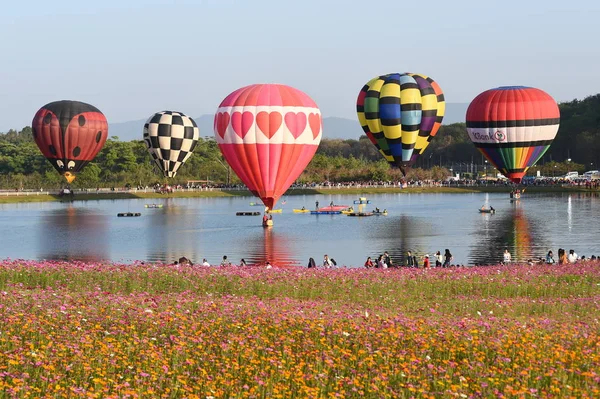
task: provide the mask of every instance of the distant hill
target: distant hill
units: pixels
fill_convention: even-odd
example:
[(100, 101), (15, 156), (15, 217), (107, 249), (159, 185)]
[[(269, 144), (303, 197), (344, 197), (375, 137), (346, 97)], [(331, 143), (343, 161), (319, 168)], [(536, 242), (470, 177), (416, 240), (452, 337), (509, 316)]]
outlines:
[[(323, 120), (323, 130), (325, 138), (336, 139), (343, 139), (358, 138), (363, 132), (357, 120), (337, 117), (325, 117)], [(118, 123), (111, 123), (109, 126), (109, 136), (117, 136), (122, 141), (141, 140), (143, 126), (147, 119), (142, 119), (138, 120)], [(450, 103), (446, 105), (446, 114), (443, 121), (444, 124), (450, 124), (458, 122), (463, 122), (468, 103)], [(201, 137), (209, 136), (213, 137), (213, 115), (202, 115), (202, 116), (194, 118), (200, 130)]]

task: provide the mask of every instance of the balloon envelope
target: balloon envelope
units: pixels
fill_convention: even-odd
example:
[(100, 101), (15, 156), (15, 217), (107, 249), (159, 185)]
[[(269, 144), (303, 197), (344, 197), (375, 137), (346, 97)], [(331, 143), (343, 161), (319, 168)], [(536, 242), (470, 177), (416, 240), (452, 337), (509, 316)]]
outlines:
[(108, 126), (105, 116), (96, 107), (82, 102), (63, 100), (47, 104), (38, 110), (33, 119), (32, 124), (33, 137), (41, 152), (51, 163), (58, 172), (66, 178), (69, 183), (73, 181), (76, 175), (88, 162), (92, 161), (103, 146), (108, 136)]
[(466, 124), (469, 137), (482, 154), (504, 175), (515, 183), (519, 184), (529, 168), (539, 160), (547, 150), (555, 137), (559, 128), (560, 114), (557, 103), (550, 95), (539, 89), (521, 86), (507, 86), (488, 90), (478, 95), (469, 105), (466, 115)]
[(306, 94), (289, 86), (277, 84), (257, 84), (241, 88), (228, 95), (219, 106), (214, 119), (214, 131), (216, 140), (224, 157), (234, 171), (254, 195), (260, 198), (267, 207), (272, 209), (277, 201), (304, 170), (314, 155), (321, 140), (321, 114), (315, 102)]
[(155, 162), (163, 173), (165, 177), (172, 177), (176, 175), (177, 171), (180, 167), (191, 155), (199, 139), (199, 130), (194, 120), (181, 112), (173, 111), (162, 111), (151, 116), (145, 124), (143, 130), (143, 138), (150, 154)]
[(389, 163), (402, 169), (414, 164), (419, 155), (422, 154), (439, 129), (445, 112), (445, 102), (443, 93), (437, 83), (427, 76), (410, 73), (395, 73), (377, 77), (371, 80), (363, 87), (358, 96), (357, 103), (357, 113), (359, 121), (365, 133)]

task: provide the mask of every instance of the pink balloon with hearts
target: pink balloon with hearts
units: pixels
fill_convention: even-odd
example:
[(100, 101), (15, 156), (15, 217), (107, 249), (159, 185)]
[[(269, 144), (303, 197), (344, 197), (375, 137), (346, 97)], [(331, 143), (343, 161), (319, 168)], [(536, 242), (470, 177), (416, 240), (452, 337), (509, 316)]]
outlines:
[(221, 102), (215, 115), (214, 131), (217, 142), (224, 157), (234, 171), (254, 195), (258, 196), (266, 206), (272, 209), (277, 201), (304, 170), (314, 156), (322, 136), (322, 120), (320, 110), (316, 104), (306, 93), (289, 86), (278, 84), (255, 84), (238, 89), (230, 94)]

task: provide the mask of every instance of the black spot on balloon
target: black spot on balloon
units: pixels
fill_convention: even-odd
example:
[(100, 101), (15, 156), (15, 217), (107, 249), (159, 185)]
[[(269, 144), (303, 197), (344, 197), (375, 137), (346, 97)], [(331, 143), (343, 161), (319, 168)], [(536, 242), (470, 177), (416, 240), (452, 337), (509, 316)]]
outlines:
[(49, 145), (49, 150), (52, 155), (56, 156), (57, 154), (55, 147), (53, 145)]
[(80, 146), (79, 148), (78, 146), (73, 149), (73, 155), (74, 157), (78, 157), (80, 155), (81, 151)]
[(52, 114), (48, 112), (45, 116), (43, 120), (44, 124), (48, 125), (49, 124), (50, 124), (52, 118)]
[(78, 118), (78, 123), (80, 127), (84, 126), (86, 121), (84, 116), (82, 115), (81, 114)]
[(102, 132), (100, 131), (98, 131), (96, 137), (95, 141), (97, 142), (95, 143), (99, 143), (102, 137)]

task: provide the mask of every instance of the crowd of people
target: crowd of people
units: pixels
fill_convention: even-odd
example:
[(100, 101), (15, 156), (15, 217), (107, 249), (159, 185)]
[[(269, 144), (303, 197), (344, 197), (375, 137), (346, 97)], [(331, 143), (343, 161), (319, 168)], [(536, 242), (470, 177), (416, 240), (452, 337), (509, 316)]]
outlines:
[[(445, 249), (444, 253), (438, 251), (433, 255), (426, 254), (421, 257), (417, 257), (410, 250), (406, 252), (403, 262), (394, 262), (388, 251), (386, 251), (375, 259), (369, 255), (363, 265), (366, 268), (379, 268), (383, 269), (394, 268), (438, 268), (459, 267), (464, 265), (454, 263), (454, 258), (449, 249)], [(518, 263), (539, 264), (572, 264), (580, 262), (593, 261), (600, 260), (600, 256), (593, 255), (587, 259), (586, 256), (579, 256), (572, 248), (567, 252), (562, 248), (558, 248), (558, 258), (555, 259), (553, 251), (549, 250), (545, 258), (529, 259), (525, 262), (518, 262)], [(334, 268), (338, 266), (337, 261), (325, 253), (322, 263), (318, 265), (313, 257), (309, 257), (307, 268)], [(505, 247), (500, 264), (507, 265), (514, 263), (509, 249)], [(173, 263), (176, 265), (195, 265), (192, 261), (186, 257), (182, 257)], [(233, 265), (225, 254), (218, 266), (231, 266)], [(212, 266), (205, 257), (200, 264), (201, 266), (208, 267)], [(243, 257), (236, 266), (249, 266)], [(269, 269), (274, 266), (267, 260), (265, 263), (260, 265)], [(473, 266), (483, 266), (478, 263)]]

